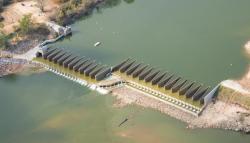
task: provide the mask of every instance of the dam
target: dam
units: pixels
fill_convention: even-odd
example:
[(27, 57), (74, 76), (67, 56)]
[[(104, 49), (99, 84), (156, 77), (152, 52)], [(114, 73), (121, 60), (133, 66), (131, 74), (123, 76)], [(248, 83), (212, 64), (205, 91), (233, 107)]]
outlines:
[(110, 66), (104, 65), (97, 61), (88, 57), (76, 55), (70, 52), (64, 50), (60, 48), (52, 48), (42, 47), (36, 54), (34, 61), (38, 62), (44, 67), (50, 71), (58, 75), (88, 87), (93, 90), (95, 90), (103, 94), (106, 94), (112, 92), (112, 89), (117, 88), (124, 86), (128, 87), (143, 93), (148, 96), (164, 102), (181, 110), (189, 113), (196, 116), (199, 116), (204, 108), (205, 108), (212, 99), (216, 91), (219, 86), (217, 86), (211, 90), (211, 88), (195, 81), (184, 79), (184, 78), (174, 74), (167, 71), (162, 71), (147, 64), (144, 64), (133, 59), (129, 58), (125, 60), (114, 66)]

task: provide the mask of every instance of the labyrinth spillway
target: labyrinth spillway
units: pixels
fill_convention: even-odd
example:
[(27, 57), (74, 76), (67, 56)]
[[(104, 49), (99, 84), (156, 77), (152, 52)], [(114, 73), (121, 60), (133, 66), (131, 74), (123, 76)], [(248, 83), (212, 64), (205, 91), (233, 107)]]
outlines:
[(140, 91), (144, 92), (153, 96), (173, 103), (175, 107), (181, 108), (196, 115), (200, 113), (205, 106), (205, 98), (211, 91), (209, 86), (204, 86), (203, 84), (190, 80), (188, 80), (167, 71), (162, 71), (154, 67), (140, 63), (139, 63), (132, 59), (129, 58), (112, 67), (112, 73), (121, 77), (128, 83), (128, 85)]
[[(59, 48), (49, 48), (41, 53), (36, 53), (37, 57), (35, 60), (43, 64), (46, 68), (55, 73), (63, 76), (67, 78), (75, 81), (81, 84), (93, 86), (97, 89), (109, 91), (117, 87), (126, 86), (151, 97), (156, 99), (167, 103), (177, 108), (185, 111), (194, 115), (198, 116), (209, 102), (211, 102), (211, 99), (214, 95), (215, 88), (211, 91), (209, 86), (204, 86), (203, 84), (190, 80), (184, 78), (168, 71), (163, 71), (156, 68), (147, 64), (144, 64), (133, 59), (129, 58), (116, 65), (111, 67), (102, 64), (93, 59), (83, 56), (79, 56), (72, 53)], [(118, 80), (111, 83), (112, 79)]]
[(57, 71), (63, 72), (63, 73), (72, 75), (79, 78), (84, 80), (88, 80), (90, 82), (95, 82), (100, 81), (104, 79), (111, 74), (111, 67), (105, 66), (98, 63), (93, 59), (88, 58), (84, 56), (83, 57), (75, 55), (62, 49), (56, 48), (50, 48), (52, 49), (48, 49), (42, 53), (36, 55), (41, 55), (40, 57), (38, 56), (35, 60), (47, 65), (51, 68)]

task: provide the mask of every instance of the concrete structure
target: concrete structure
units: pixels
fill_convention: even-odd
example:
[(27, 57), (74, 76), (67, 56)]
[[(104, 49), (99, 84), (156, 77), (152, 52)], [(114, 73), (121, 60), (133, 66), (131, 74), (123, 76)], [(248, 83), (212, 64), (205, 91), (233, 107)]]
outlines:
[[(41, 62), (41, 57), (43, 57), (44, 60), (50, 62), (54, 64), (58, 64), (59, 65), (63, 68), (68, 69), (71, 71), (72, 70), (75, 72), (81, 72), (79, 73), (85, 76), (89, 76), (89, 77), (98, 81), (102, 80), (108, 76), (111, 75), (111, 69), (110, 67), (102, 66), (98, 62), (98, 65), (94, 60), (90, 60), (89, 58), (75, 56), (72, 54), (64, 51), (61, 49), (56, 48), (52, 49), (49, 49), (42, 53), (41, 52), (42, 56), (38, 56), (37, 58), (40, 59)], [(90, 88), (98, 88), (94, 86), (93, 86)], [(53, 67), (49, 67), (52, 68), (53, 70)], [(98, 90), (102, 91), (101, 89)]]
[(83, 59), (85, 58), (83, 57), (76, 59), (70, 63), (68, 67), (69, 67), (70, 70), (73, 70), (73, 67)]
[(97, 68), (97, 67), (101, 65), (97, 63), (95, 63), (93, 64), (87, 68), (84, 72), (85, 75), (88, 76), (89, 76), (91, 72)]
[(106, 67), (108, 68), (104, 69), (97, 74), (96, 73), (95, 78), (98, 82), (99, 81), (107, 77), (111, 74), (112, 69), (110, 67)]
[(187, 80), (185, 80), (181, 82), (177, 85), (172, 88), (172, 92), (174, 93), (180, 91), (181, 88), (186, 84)]
[(90, 61), (84, 64), (80, 67), (79, 72), (82, 74), (84, 74), (85, 70), (90, 66), (96, 62), (94, 61)]
[(144, 72), (143, 72), (138, 76), (139, 78), (139, 80), (144, 80), (146, 76), (150, 74), (154, 69), (155, 68), (149, 68), (149, 69)]
[[(112, 72), (117, 75), (121, 75), (122, 79), (126, 81), (128, 85), (141, 91), (154, 96), (158, 96), (164, 100), (165, 100), (166, 96), (173, 104), (179, 108), (198, 116), (199, 113), (201, 112), (205, 102), (207, 103), (214, 95), (214, 93), (206, 94), (209, 92), (209, 88), (195, 82), (189, 81), (173, 74), (166, 72), (161, 73), (161, 70), (156, 70), (148, 65), (142, 65), (142, 63), (136, 63), (136, 61), (131, 59), (127, 59), (121, 63), (116, 66)], [(176, 98), (176, 96), (183, 96), (186, 98)]]
[[(194, 115), (198, 116), (205, 107), (212, 99), (216, 92), (218, 87), (214, 88), (211, 92), (209, 88), (195, 82), (189, 81), (180, 77), (175, 75), (168, 72), (163, 72), (147, 65), (143, 65), (142, 63), (138, 63), (134, 60), (130, 59), (126, 59), (119, 64), (115, 66), (111, 67), (104, 66), (98, 63), (94, 60), (90, 60), (89, 58), (75, 56), (72, 54), (56, 48), (52, 49), (48, 49), (42, 53), (42, 56), (39, 56), (40, 59), (51, 63), (60, 65), (61, 66), (58, 70), (52, 67), (47, 67), (52, 71), (58, 74), (75, 81), (79, 82), (85, 86), (87, 82), (94, 82), (89, 87), (93, 90), (97, 90), (103, 93), (107, 93), (107, 88), (114, 88), (122, 86), (127, 86), (130, 88), (132, 88), (144, 93), (152, 98), (156, 98), (171, 105), (175, 107), (183, 110)], [(112, 82), (114, 83), (103, 85), (96, 85), (94, 81), (108, 80), (114, 76), (115, 76), (118, 75), (120, 81)], [(62, 71), (66, 72), (70, 73), (60, 73), (61, 68), (70, 69)]]
[(85, 59), (83, 60), (74, 66), (73, 69), (75, 72), (79, 72), (79, 70), (81, 67), (82, 66), (86, 63), (90, 61), (90, 59)]
[(133, 73), (132, 74), (133, 78), (135, 78), (139, 76), (144, 70), (148, 68), (149, 65), (146, 65), (142, 67), (137, 70)]
[(167, 77), (158, 83), (158, 87), (164, 87), (165, 84), (169, 81), (170, 81), (170, 78), (171, 80), (174, 76), (174, 74), (170, 75), (170, 73)]
[(164, 78), (167, 73), (167, 72), (164, 73), (156, 77), (152, 80), (152, 85), (155, 85), (160, 82), (160, 80)]
[(145, 82), (151, 82), (155, 76), (157, 76), (160, 72), (160, 70), (159, 70), (157, 71), (156, 71), (150, 75), (149, 75), (145, 78)]
[(127, 70), (129, 71), (126, 72), (127, 75), (131, 75), (135, 70), (139, 68), (142, 63), (138, 63), (140, 64), (137, 64), (131, 68)]

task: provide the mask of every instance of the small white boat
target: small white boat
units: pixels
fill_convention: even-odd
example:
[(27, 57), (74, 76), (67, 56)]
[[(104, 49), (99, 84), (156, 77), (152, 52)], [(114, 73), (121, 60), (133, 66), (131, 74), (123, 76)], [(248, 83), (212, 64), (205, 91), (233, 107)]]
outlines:
[(100, 45), (101, 43), (102, 42), (97, 42), (93, 45), (96, 47)]

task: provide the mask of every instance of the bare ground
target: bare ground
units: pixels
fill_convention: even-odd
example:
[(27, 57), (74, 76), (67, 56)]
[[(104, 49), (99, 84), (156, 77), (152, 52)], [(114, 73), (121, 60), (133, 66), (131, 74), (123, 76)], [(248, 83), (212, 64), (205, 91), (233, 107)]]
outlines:
[(25, 0), (25, 1), (13, 3), (8, 6), (4, 8), (4, 10), (1, 14), (4, 18), (3, 24), (4, 24), (3, 32), (7, 34), (14, 32), (14, 27), (18, 25), (18, 21), (25, 15), (30, 14), (32, 14), (32, 19), (34, 22), (35, 23), (44, 23), (49, 20), (49, 17), (54, 14), (56, 8), (57, 10), (58, 6), (58, 5), (49, 0), (45, 0), (45, 12), (43, 12), (38, 8), (36, 0)]
[(190, 128), (217, 128), (229, 130), (239, 131), (246, 132), (250, 132), (250, 111), (238, 105), (224, 102), (219, 100), (217, 100), (217, 101), (214, 105), (213, 103), (209, 105), (208, 106), (203, 112), (202, 115), (192, 121), (189, 125)]
[(43, 71), (41, 66), (32, 62), (27, 61), (22, 59), (3, 58), (0, 58), (0, 77), (2, 77), (6, 75), (20, 73), (28, 72), (30, 73), (34, 72)]

